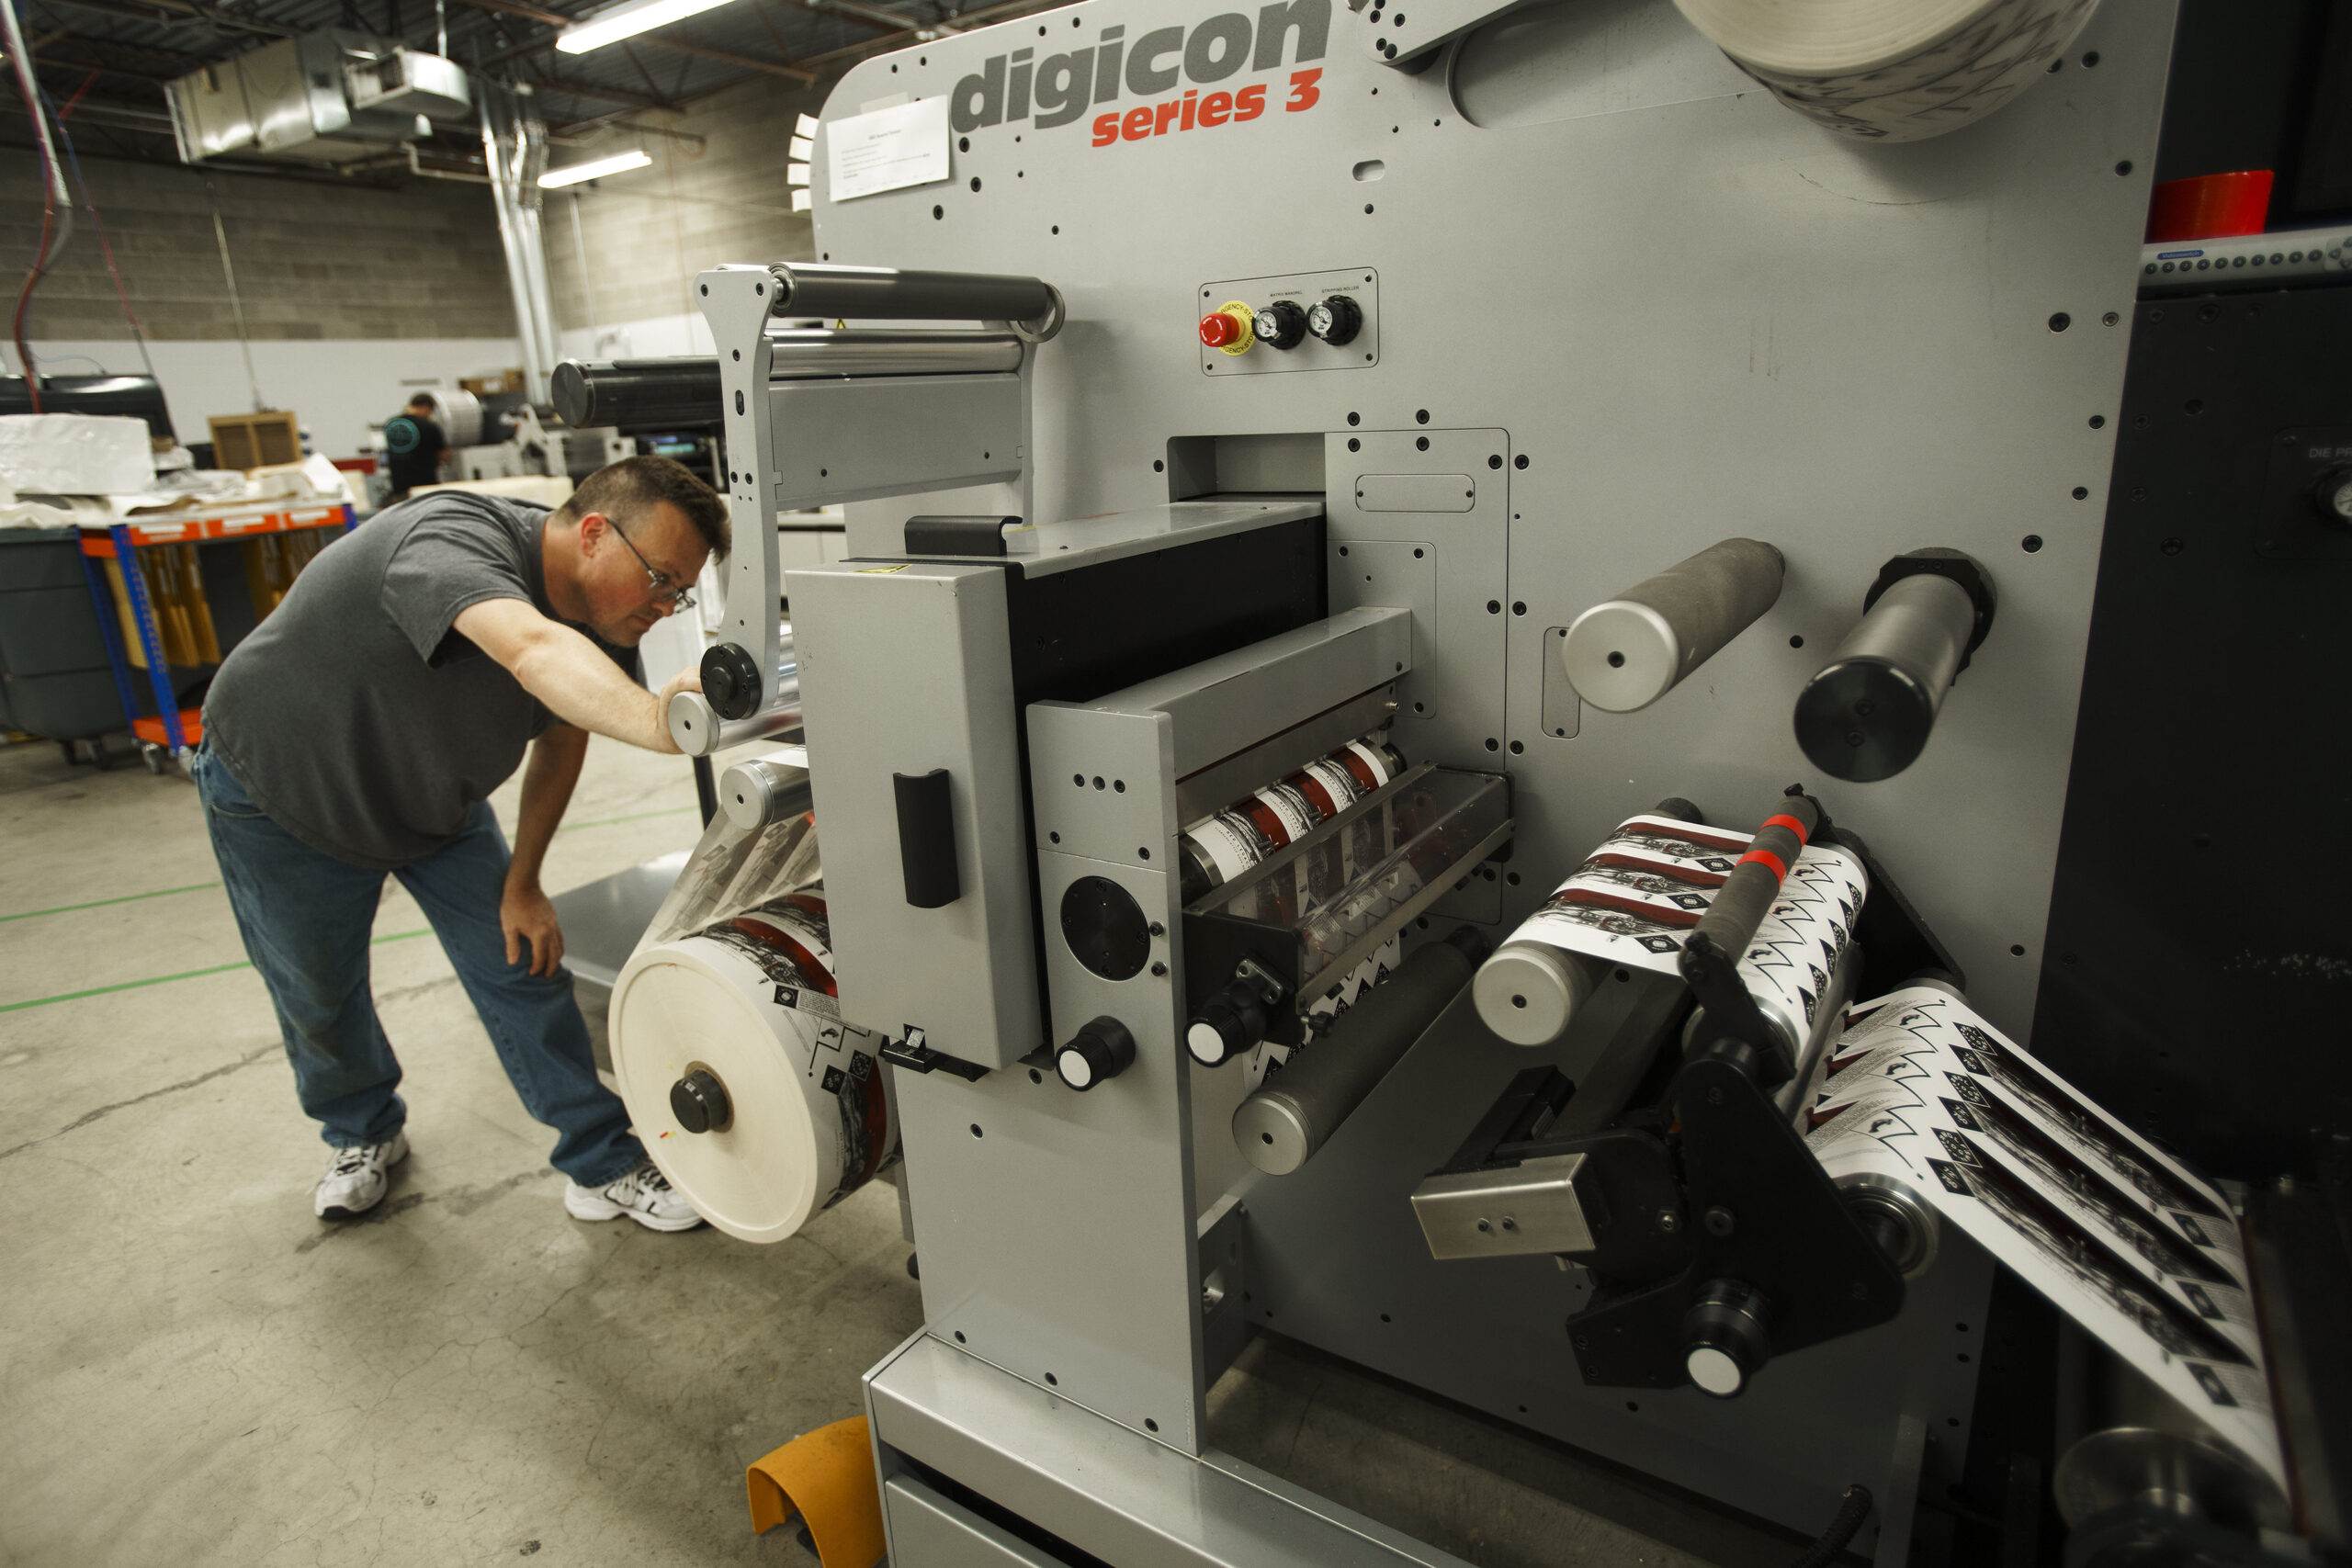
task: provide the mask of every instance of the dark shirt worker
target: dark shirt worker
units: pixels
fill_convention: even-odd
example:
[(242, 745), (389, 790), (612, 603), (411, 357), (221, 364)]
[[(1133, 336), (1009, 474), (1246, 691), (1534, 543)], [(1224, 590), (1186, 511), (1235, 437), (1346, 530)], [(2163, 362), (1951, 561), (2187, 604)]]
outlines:
[(435, 416), (438, 409), (437, 400), (429, 393), (420, 392), (412, 397), (401, 413), (384, 425), (383, 435), (388, 459), (389, 499), (394, 502), (406, 498), (414, 488), (438, 482), (440, 466), (448, 454), (445, 435)]
[[(399, 1064), (369, 993), (369, 937), (386, 874), (397, 877), (426, 914), (527, 1111), (556, 1133), (550, 1162), (569, 1177), (564, 1207), (579, 1220), (629, 1218), (654, 1230), (686, 1230), (701, 1222), (643, 1153), (621, 1100), (600, 1084), (539, 867), (575, 786), (592, 731), (655, 751), (675, 752), (662, 715), (672, 694), (700, 685), (691, 670), (651, 694), (633, 679), (638, 642), (662, 617), (692, 604), (688, 587), (729, 541), (725, 502), (685, 468), (667, 458), (637, 456), (597, 471), (559, 509), (463, 491), (433, 491), (382, 511), (317, 555), (277, 609), (230, 653), (210, 689), (192, 772), (244, 945), (274, 1002), (300, 1102), (335, 1153), (313, 1196), (319, 1217), (345, 1220), (376, 1206), (408, 1148)], [(512, 852), (485, 796), (524, 767)]]

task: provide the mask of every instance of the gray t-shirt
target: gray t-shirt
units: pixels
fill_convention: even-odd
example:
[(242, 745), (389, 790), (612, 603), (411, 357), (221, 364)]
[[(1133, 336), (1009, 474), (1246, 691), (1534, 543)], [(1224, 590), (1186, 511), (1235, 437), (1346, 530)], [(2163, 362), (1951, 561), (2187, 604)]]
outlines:
[[(270, 818), (312, 848), (357, 866), (391, 870), (430, 854), (457, 836), (469, 809), (514, 773), (530, 741), (556, 719), (503, 668), (452, 626), (459, 611), (490, 599), (521, 599), (555, 619), (546, 592), (540, 539), (546, 509), (497, 497), (447, 491), (388, 508), (318, 554), (275, 612), (232, 650), (214, 679), (203, 713), (206, 740)], [(635, 653), (600, 643), (634, 677)]]

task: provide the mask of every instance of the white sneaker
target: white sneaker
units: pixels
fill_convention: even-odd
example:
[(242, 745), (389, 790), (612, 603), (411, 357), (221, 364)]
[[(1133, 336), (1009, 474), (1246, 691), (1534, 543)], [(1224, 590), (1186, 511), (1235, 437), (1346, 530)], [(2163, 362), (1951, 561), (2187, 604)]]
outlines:
[(403, 1133), (396, 1132), (391, 1138), (382, 1143), (337, 1149), (328, 1171), (314, 1190), (314, 1212), (321, 1219), (344, 1220), (354, 1218), (375, 1207), (387, 1193), (390, 1169), (404, 1159), (410, 1149)]
[(619, 1179), (596, 1190), (568, 1181), (564, 1198), (566, 1212), (576, 1219), (593, 1222), (609, 1221), (626, 1215), (649, 1229), (662, 1232), (681, 1232), (703, 1224), (703, 1219), (674, 1189), (649, 1158)]

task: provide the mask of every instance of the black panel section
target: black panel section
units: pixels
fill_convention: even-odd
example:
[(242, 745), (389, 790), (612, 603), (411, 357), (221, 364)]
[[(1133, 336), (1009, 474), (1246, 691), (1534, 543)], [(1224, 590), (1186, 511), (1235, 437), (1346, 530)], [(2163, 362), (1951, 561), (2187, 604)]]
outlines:
[(2352, 1053), (2345, 1044), (2352, 994), (2352, 918), (2333, 850), (2352, 800), (2352, 726), (2346, 719), (2352, 643), (2352, 530), (2324, 523), (2313, 484), (2352, 458), (2352, 288), (2324, 288), (2143, 304), (2137, 310), (2033, 1038), (2035, 1052), (2107, 1107), (2216, 1175), (2251, 1179), (2314, 1170), (2322, 1149), (2352, 1128)]
[(2328, 84), (2320, 65), (2331, 14), (2347, 8), (2330, 0), (2184, 0), (2178, 20), (2155, 174), (2158, 181), (2244, 170), (2270, 169), (2277, 174), (2270, 209), (2271, 229), (2321, 221), (2345, 203), (2316, 204), (2301, 189), (2308, 124), (2324, 101)]
[(1149, 956), (1151, 942), (1148, 920), (1135, 897), (1117, 884), (1101, 876), (1080, 877), (1067, 888), (1059, 908), (1061, 932), (1071, 952), (1089, 971), (1107, 980), (1124, 981), (1141, 972)]
[(1086, 701), (1320, 619), (1325, 615), (1324, 519), (1317, 516), (1039, 577), (1016, 573), (1008, 584), (1016, 702)]
[(2352, 210), (2352, 5), (2335, 3), (2319, 47), (2311, 96), (2311, 104), (2291, 198), (2296, 211), (2316, 216)]

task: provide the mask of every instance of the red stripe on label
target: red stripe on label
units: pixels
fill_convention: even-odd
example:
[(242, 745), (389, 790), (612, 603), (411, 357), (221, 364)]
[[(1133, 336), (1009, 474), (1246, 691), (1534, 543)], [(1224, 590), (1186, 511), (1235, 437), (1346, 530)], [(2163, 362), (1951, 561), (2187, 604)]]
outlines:
[(1808, 842), (1808, 833), (1804, 825), (1798, 818), (1783, 814), (1768, 818), (1762, 825), (1763, 829), (1777, 826), (1785, 828), (1795, 836), (1801, 846)]
[(1767, 851), (1752, 849), (1742, 856), (1739, 863), (1757, 863), (1767, 865), (1772, 872), (1777, 881), (1783, 881), (1787, 874), (1786, 865), (1779, 857)]

